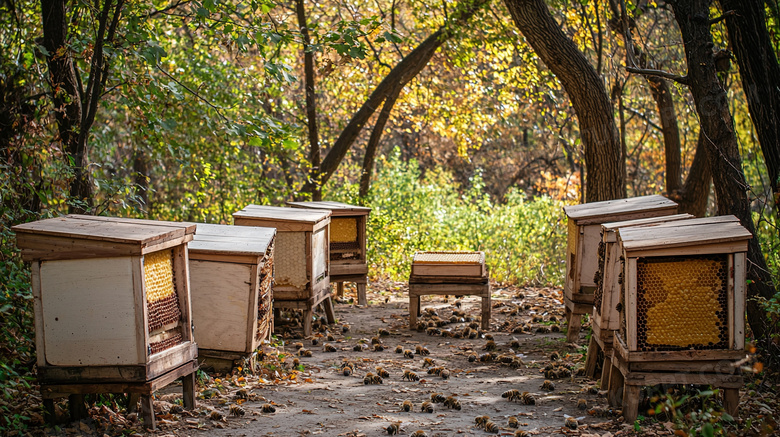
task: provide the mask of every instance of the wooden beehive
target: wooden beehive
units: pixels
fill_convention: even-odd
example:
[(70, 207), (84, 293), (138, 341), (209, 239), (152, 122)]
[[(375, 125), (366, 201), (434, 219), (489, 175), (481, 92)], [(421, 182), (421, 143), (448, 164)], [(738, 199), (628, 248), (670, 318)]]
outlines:
[(444, 279), (457, 278), (484, 278), (487, 273), (484, 252), (452, 251), (426, 251), (424, 252), (418, 252), (414, 254), (411, 270), (411, 278), (423, 278), (439, 277)]
[(677, 203), (659, 195), (652, 195), (632, 198), (589, 203), (563, 207), (568, 219), (568, 237), (566, 263), (566, 275), (564, 289), (564, 301), (568, 326), (567, 341), (576, 342), (578, 338), (582, 315), (592, 313), (594, 294), (596, 287), (595, 276), (598, 269), (598, 247), (601, 240), (601, 224), (609, 222), (631, 220), (677, 214)]
[(201, 360), (208, 358), (210, 365), (220, 371), (232, 366), (233, 361), (249, 357), (262, 341), (270, 339), (273, 330), (272, 323), (274, 248), (276, 229), (272, 228), (202, 224), (198, 223), (194, 240), (189, 245), (189, 252), (193, 319), (196, 324), (195, 334)]
[[(79, 394), (100, 392), (111, 384), (114, 390), (149, 395), (149, 390), (171, 382), (172, 378), (192, 374), (197, 368), (197, 347), (192, 337), (187, 244), (193, 237), (195, 226), (177, 223), (74, 215), (18, 225), (13, 228), (24, 260), (31, 262), (38, 374), (44, 399), (50, 399), (70, 392)], [(145, 413), (145, 418), (153, 428), (153, 417)]]
[(358, 304), (367, 305), (366, 290), (368, 267), (366, 255), (367, 247), (366, 223), (372, 208), (352, 205), (333, 201), (310, 201), (308, 202), (287, 202), (291, 206), (297, 208), (304, 208), (330, 211), (331, 215), (329, 249), (330, 253), (330, 264), (329, 268), (330, 282), (338, 284), (339, 294), (343, 294), (343, 282), (353, 282), (357, 284), (358, 292)]
[(311, 334), (312, 314), (315, 306), (324, 303), (329, 322), (335, 321), (330, 297), (329, 280), (329, 237), (330, 211), (253, 205), (249, 205), (233, 214), (235, 225), (240, 226), (255, 226), (276, 228), (277, 232), (274, 259), (274, 308), (300, 309), (304, 311), (304, 332), (307, 336)]
[(744, 326), (747, 245), (751, 235), (733, 215), (663, 223), (653, 226), (618, 228), (617, 233), (623, 259), (623, 278), (619, 304), (620, 326), (614, 334), (609, 393), (610, 402), (617, 405), (620, 391), (626, 420), (633, 421), (636, 417), (640, 386), (664, 383), (713, 385), (724, 389), (724, 403), (728, 412), (735, 415), (738, 402), (738, 390), (742, 384), (737, 362), (745, 357)]

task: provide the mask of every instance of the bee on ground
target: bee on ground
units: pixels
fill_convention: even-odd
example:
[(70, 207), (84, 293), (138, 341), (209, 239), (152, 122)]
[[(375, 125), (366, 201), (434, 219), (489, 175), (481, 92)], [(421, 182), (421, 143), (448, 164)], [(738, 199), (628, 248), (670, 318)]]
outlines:
[(324, 351), (327, 352), (336, 352), (337, 350), (337, 348), (329, 343), (326, 343), (324, 346)]
[(419, 381), (419, 377), (416, 373), (411, 371), (407, 369), (406, 371), (405, 369), (402, 378), (402, 380), (407, 380), (411, 382)]
[(332, 334), (328, 333), (326, 337), (328, 341), (335, 341), (335, 337)]
[(424, 401), (421, 405), (421, 412), (426, 413), (433, 413), (434, 409), (432, 403), (428, 401)]
[(550, 330), (547, 326), (541, 325), (536, 328), (536, 332), (539, 333), (549, 333), (550, 331)]
[(583, 377), (586, 376), (586, 368), (584, 367), (577, 367), (575, 371), (575, 375), (579, 377)]
[(347, 366), (342, 368), (342, 372), (343, 376), (351, 376), (353, 372), (353, 368), (351, 366)]
[(218, 411), (214, 410), (209, 413), (209, 414), (208, 418), (213, 421), (220, 421), (224, 420), (224, 418), (223, 414)]
[(350, 331), (350, 326), (347, 324), (343, 324), (342, 326), (341, 324), (341, 329), (342, 333), (346, 333)]
[(586, 399), (579, 399), (577, 404), (577, 408), (581, 410), (586, 410), (588, 407)]
[(412, 410), (413, 406), (412, 402), (409, 400), (404, 400), (401, 406), (401, 410), (405, 412), (409, 412)]
[(470, 362), (475, 362), (477, 359), (477, 354), (475, 353), (471, 353), (470, 355), (469, 353), (468, 360)]
[(377, 336), (373, 337), (372, 336), (371, 343), (372, 345), (379, 344), (381, 344), (381, 341), (379, 337)]
[(304, 347), (303, 343), (299, 342), (297, 342), (292, 345), (296, 350), (298, 350)]
[(477, 416), (475, 419), (475, 426), (479, 428), (484, 428), (485, 423), (487, 423), (490, 419), (490, 417), (486, 415), (482, 416)]
[(444, 369), (440, 372), (439, 376), (443, 379), (449, 379), (450, 375), (450, 371), (446, 369)]
[(382, 328), (381, 327), (378, 331), (378, 335), (381, 336), (389, 336), (390, 334), (389, 330)]
[(364, 345), (360, 344), (355, 344), (357, 345), (353, 346), (353, 351), (358, 352), (359, 352), (363, 351)]
[(422, 356), (426, 356), (430, 355), (430, 349), (429, 351), (426, 347), (419, 345), (417, 345), (416, 348), (415, 353)]
[(233, 417), (237, 417), (244, 416), (245, 414), (245, 410), (240, 406), (236, 404), (231, 404), (229, 408), (229, 415)]
[(436, 403), (441, 403), (445, 402), (446, 398), (444, 397), (442, 393), (434, 393), (430, 395), (430, 398), (431, 402)]
[(550, 328), (549, 328), (551, 332), (555, 332), (556, 333), (561, 331), (560, 327), (558, 324), (555, 324), (551, 325)]
[(427, 334), (432, 336), (435, 335), (441, 335), (442, 331), (439, 328), (435, 327), (429, 327), (425, 330)]
[(384, 346), (380, 344), (374, 344), (373, 351), (378, 352), (384, 351)]
[(444, 370), (444, 368), (442, 367), (432, 367), (427, 370), (428, 375), (429, 374), (432, 374), (438, 376), (439, 376), (442, 370)]
[(426, 357), (423, 362), (422, 366), (423, 368), (430, 367), (434, 366), (435, 364), (433, 359), (429, 358)]
[(510, 416), (508, 419), (508, 426), (511, 428), (517, 428), (519, 427), (519, 423), (517, 417), (513, 416)]
[(408, 349), (404, 351), (404, 357), (407, 358), (412, 359), (414, 358), (414, 354), (410, 349), (409, 351)]
[(505, 364), (509, 364), (513, 361), (515, 357), (509, 354), (502, 354), (497, 357), (497, 361), (500, 363)]
[(312, 351), (307, 349), (303, 349), (303, 348), (298, 351), (298, 355), (302, 357), (312, 357)]
[(525, 405), (535, 405), (535, 398), (531, 393), (527, 392), (523, 392), (520, 397), (521, 402)]
[(508, 401), (512, 401), (519, 400), (521, 395), (521, 393), (516, 389), (506, 390), (502, 395), (502, 398), (506, 398)]
[(454, 409), (460, 411), (462, 407), (458, 399), (453, 396), (448, 396), (443, 403), (444, 406), (450, 409)]
[(428, 437), (428, 436), (425, 432), (421, 430), (417, 430), (410, 435), (410, 437)]
[(529, 435), (526, 431), (522, 430), (516, 430), (514, 434), (514, 437), (529, 437)]
[(564, 426), (570, 429), (575, 430), (578, 428), (578, 422), (576, 418), (572, 417), (567, 417)]
[(454, 303), (454, 304), (459, 310), (462, 306), (462, 301), (461, 299), (457, 299)]
[(483, 349), (487, 351), (492, 351), (496, 350), (497, 346), (494, 340), (488, 340), (485, 345)]
[(378, 375), (383, 378), (389, 378), (390, 376), (389, 372), (383, 368), (381, 367), (376, 367), (375, 369)]
[(404, 350), (402, 346), (401, 345), (397, 345), (395, 349), (395, 353), (399, 354), (403, 353)]
[(387, 426), (386, 430), (389, 435), (394, 435), (399, 433), (400, 431), (400, 427), (401, 423), (400, 422), (396, 422)]
[(316, 338), (312, 338), (311, 342), (312, 346), (317, 346), (319, 343), (319, 339), (315, 337)]
[(543, 384), (541, 385), (541, 389), (547, 391), (553, 391), (555, 390), (555, 386), (554, 383), (549, 380), (544, 380)]
[(510, 341), (509, 346), (510, 348), (515, 349), (520, 349), (521, 346), (519, 341), (516, 339), (514, 339)]
[(234, 396), (234, 399), (240, 399), (245, 400), (249, 399), (249, 394), (247, 390), (242, 388), (242, 389), (237, 390)]
[(480, 362), (488, 363), (494, 361), (494, 355), (490, 353), (481, 354), (479, 358)]
[(489, 420), (485, 423), (484, 429), (486, 432), (491, 433), (497, 433), (499, 432), (499, 428), (497, 424)]
[(485, 333), (484, 338), (489, 341), (494, 341), (494, 338), (492, 334), (486, 334)]
[(383, 382), (382, 378), (378, 375), (374, 375), (373, 373), (369, 372), (365, 376), (363, 381), (364, 385), (376, 385), (383, 384)]
[(522, 359), (515, 357), (509, 365), (510, 367), (515, 369), (520, 368), (525, 366), (525, 364), (522, 360)]
[(560, 355), (557, 351), (553, 351), (550, 355), (550, 360), (552, 361), (556, 361), (560, 360)]
[(426, 308), (425, 311), (426, 315), (430, 317), (437, 317), (438, 315), (437, 311), (435, 309), (431, 308)]
[(418, 332), (420, 332), (424, 331), (427, 327), (427, 323), (422, 321), (418, 321), (417, 326), (416, 328)]
[(276, 412), (276, 408), (272, 405), (268, 403), (266, 403), (262, 405), (261, 410), (264, 413), (272, 413)]

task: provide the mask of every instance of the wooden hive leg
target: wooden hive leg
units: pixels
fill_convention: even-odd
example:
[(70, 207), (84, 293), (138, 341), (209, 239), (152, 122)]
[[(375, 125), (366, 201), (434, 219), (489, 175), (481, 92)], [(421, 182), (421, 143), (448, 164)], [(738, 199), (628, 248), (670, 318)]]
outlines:
[(569, 322), (567, 332), (567, 342), (572, 343), (577, 343), (579, 338), (582, 320), (582, 314), (572, 313)]
[(613, 364), (610, 373), (610, 378), (608, 384), (609, 388), (608, 395), (608, 401), (611, 407), (620, 407), (622, 404), (622, 398), (624, 390), (624, 378), (620, 370)]
[(329, 295), (323, 300), (323, 304), (328, 324), (332, 324), (336, 322), (336, 319), (332, 299)]
[(138, 403), (140, 398), (140, 394), (138, 393), (128, 393), (127, 396), (127, 410), (128, 414), (130, 413), (134, 413), (137, 411), (138, 407)]
[(739, 401), (739, 389), (733, 388), (727, 388), (723, 390), (723, 397), (724, 407), (727, 413), (734, 417), (736, 417), (738, 413)]
[(629, 424), (633, 424), (638, 415), (638, 410), (641, 387), (634, 385), (625, 385), (623, 396), (622, 408), (623, 412), (624, 421)]
[(143, 422), (145, 428), (153, 430), (157, 429), (156, 428), (156, 424), (154, 412), (153, 407), (153, 402), (151, 394), (143, 394), (140, 396), (141, 408), (141, 414)]
[(337, 291), (337, 295), (339, 298), (343, 298), (344, 294), (344, 283), (342, 282), (338, 282), (336, 283)]
[(69, 397), (69, 408), (71, 419), (71, 421), (76, 421), (84, 419), (88, 417), (84, 396), (83, 394), (70, 394)]
[(488, 331), (490, 328), (490, 323), (492, 307), (490, 291), (488, 286), (487, 295), (482, 297), (481, 320), (481, 327), (484, 331)]
[(415, 331), (417, 323), (417, 318), (419, 314), (420, 308), (420, 296), (413, 294), (410, 289), (409, 296), (409, 306), (410, 320), (410, 324), (409, 328)]
[(612, 365), (611, 354), (605, 353), (604, 361), (602, 366), (601, 381), (601, 390), (609, 390), (610, 386), (611, 378), (611, 374), (614, 370)]
[(305, 309), (303, 310), (304, 324), (303, 323), (304, 332), (304, 336), (309, 337), (312, 333), (312, 324), (313, 308), (311, 304)]
[(591, 337), (587, 352), (587, 355), (585, 365), (585, 375), (591, 379), (595, 379), (596, 375), (596, 369), (598, 365), (598, 356), (601, 349), (596, 338), (595, 334), (591, 336)]
[(54, 403), (54, 399), (43, 399), (43, 410), (45, 423), (54, 424), (56, 420), (56, 416)]
[(194, 409), (196, 405), (195, 386), (196, 372), (194, 371), (189, 374), (182, 377), (183, 405), (185, 409), (190, 410)]
[(366, 296), (367, 284), (365, 283), (359, 283), (357, 284), (358, 296), (358, 304), (362, 306), (366, 306), (368, 305)]

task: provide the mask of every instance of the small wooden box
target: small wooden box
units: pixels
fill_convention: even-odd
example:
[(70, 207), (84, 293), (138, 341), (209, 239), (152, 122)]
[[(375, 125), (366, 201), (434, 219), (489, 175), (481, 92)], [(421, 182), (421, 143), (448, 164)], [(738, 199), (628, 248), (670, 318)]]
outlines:
[(617, 233), (624, 261), (622, 289), (620, 295), (620, 326), (613, 339), (612, 367), (609, 384), (609, 400), (614, 405), (622, 403), (625, 419), (631, 423), (636, 418), (640, 386), (659, 384), (696, 384), (713, 385), (724, 389), (724, 404), (729, 414), (735, 415), (738, 403), (738, 390), (743, 383), (736, 363), (745, 357), (744, 347), (746, 260), (748, 241), (752, 236), (732, 215), (664, 223), (653, 226), (618, 228)]
[(474, 278), (484, 278), (487, 274), (484, 252), (450, 251), (428, 251), (424, 252), (418, 252), (414, 254), (411, 270), (411, 278), (431, 278), (439, 277), (444, 279), (469, 277)]
[(331, 283), (338, 283), (339, 293), (343, 295), (343, 282), (353, 282), (357, 284), (358, 290), (358, 304), (367, 306), (366, 290), (368, 267), (366, 255), (367, 247), (366, 223), (372, 208), (352, 205), (333, 201), (310, 201), (308, 202), (287, 202), (291, 207), (331, 211), (330, 236), (329, 246), (330, 254), (330, 265), (329, 270)]
[(566, 262), (566, 275), (564, 289), (564, 300), (568, 325), (567, 341), (577, 342), (581, 323), (581, 315), (592, 313), (596, 284), (594, 278), (598, 268), (598, 247), (601, 240), (601, 224), (609, 222), (631, 220), (677, 214), (677, 203), (659, 195), (652, 195), (632, 198), (589, 203), (563, 207), (568, 219), (568, 238)]
[(192, 312), (196, 327), (195, 334), (201, 358), (208, 358), (216, 366), (227, 360), (232, 367), (232, 361), (250, 356), (263, 340), (269, 340), (273, 330), (272, 323), (274, 244), (277, 229), (272, 228), (219, 225), (198, 223), (194, 240), (189, 245), (190, 273), (191, 280)]
[[(197, 368), (197, 348), (192, 336), (187, 243), (193, 238), (196, 226), (178, 223), (76, 215), (70, 215), (15, 226), (18, 247), (22, 250), (23, 259), (32, 263), (32, 273), (38, 376), (44, 401), (71, 394), (99, 393), (109, 390), (145, 394), (144, 415), (147, 427), (155, 427), (148, 394), (179, 376), (192, 375)], [(188, 379), (189, 395), (185, 392), (185, 403), (193, 404), (192, 379)], [(71, 410), (80, 410), (71, 400)]]
[(276, 228), (277, 232), (274, 259), (275, 268), (274, 287), (274, 308), (300, 309), (304, 311), (304, 335), (311, 335), (312, 314), (315, 306), (324, 302), (329, 321), (335, 321), (330, 298), (329, 281), (329, 239), (330, 211), (268, 206), (249, 205), (233, 214), (235, 225), (240, 226), (255, 226)]

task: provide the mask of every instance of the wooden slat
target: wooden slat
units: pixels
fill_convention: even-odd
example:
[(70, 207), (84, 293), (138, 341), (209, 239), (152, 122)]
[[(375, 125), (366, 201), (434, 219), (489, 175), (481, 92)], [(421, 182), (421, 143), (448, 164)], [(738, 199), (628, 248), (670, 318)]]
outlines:
[(148, 330), (148, 307), (146, 299), (146, 290), (144, 270), (143, 257), (139, 256), (132, 256), (130, 260), (132, 272), (133, 291), (133, 299), (135, 306), (135, 316), (136, 348), (139, 361), (145, 363), (148, 358), (148, 347), (150, 339), (150, 334)]
[(293, 208), (253, 205), (249, 204), (243, 209), (233, 214), (233, 218), (265, 219), (273, 221), (284, 222), (315, 224), (331, 216), (330, 210), (318, 210), (299, 208)]
[(117, 217), (97, 216), (73, 214), (70, 214), (65, 217), (86, 220), (93, 220), (111, 222), (116, 222), (134, 224), (139, 224), (148, 226), (152, 226), (180, 228), (184, 230), (186, 234), (194, 234), (196, 230), (194, 223), (182, 222), (178, 222), (158, 220), (140, 219)]
[(746, 288), (746, 268), (747, 258), (746, 253), (736, 253), (734, 256), (734, 337), (733, 349), (737, 350), (742, 350), (745, 346), (745, 310)]
[(188, 341), (150, 356), (147, 366), (147, 378), (155, 378), (168, 372), (172, 369), (180, 366), (197, 358), (197, 347), (195, 343)]
[(603, 229), (609, 230), (613, 230), (617, 228), (622, 228), (638, 226), (653, 225), (668, 222), (673, 222), (681, 220), (685, 220), (695, 218), (695, 216), (690, 214), (685, 213), (683, 214), (679, 214), (664, 216), (654, 217), (632, 220), (612, 222), (604, 223), (601, 225)]
[(597, 223), (595, 220), (623, 215), (628, 215), (639, 212), (663, 211), (664, 210), (676, 212), (677, 207), (676, 203), (660, 195), (651, 195), (632, 198), (589, 203), (564, 207), (564, 210), (568, 217), (574, 219), (580, 224), (581, 221), (588, 220)]
[(40, 368), (46, 365), (45, 356), (46, 358), (45, 347), (45, 326), (43, 316), (43, 309), (41, 293), (40, 261), (33, 261), (31, 265), (31, 284), (33, 299), (36, 354), (38, 367)]
[(185, 244), (174, 249), (173, 254), (173, 267), (175, 280), (175, 289), (178, 296), (181, 313), (181, 319), (183, 323), (182, 332), (182, 339), (186, 342), (193, 340), (191, 302), (189, 264), (188, 249)]
[(304, 208), (326, 210), (330, 210), (332, 213), (332, 217), (348, 216), (367, 215), (371, 212), (371, 208), (332, 201), (309, 201), (297, 202), (291, 201), (286, 204), (296, 208)]
[(747, 241), (753, 235), (738, 223), (732, 222), (701, 223), (697, 225), (691, 225), (681, 221), (661, 225), (648, 228), (644, 227), (624, 228), (618, 229), (619, 240), (627, 253), (643, 250), (665, 249), (708, 244), (742, 242), (745, 248), (740, 251), (747, 251)]
[(136, 243), (142, 245), (149, 245), (157, 241), (180, 237), (184, 237), (188, 228), (179, 226), (164, 226), (157, 224), (144, 223), (116, 221), (109, 221), (104, 218), (85, 219), (92, 216), (85, 216), (76, 218), (65, 216), (17, 225), (12, 228), (15, 232), (20, 233), (66, 237), (80, 239), (126, 243)]
[(627, 316), (626, 332), (629, 351), (635, 351), (637, 347), (637, 291), (636, 272), (637, 262), (636, 258), (629, 258), (626, 262), (626, 267), (624, 271), (624, 279), (626, 287), (626, 307), (625, 309)]

